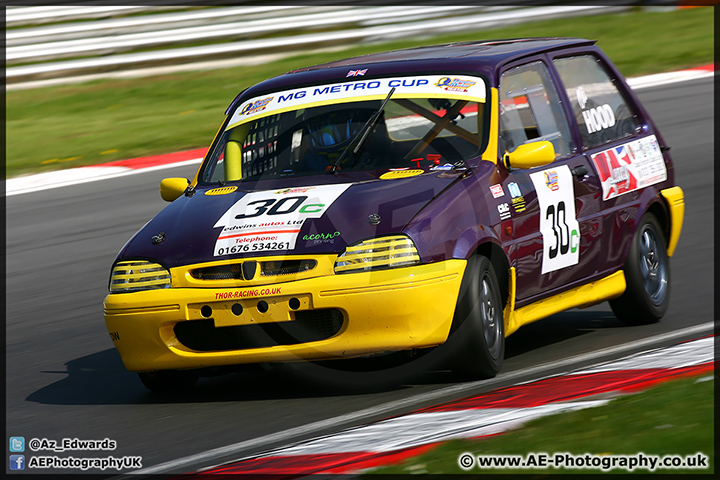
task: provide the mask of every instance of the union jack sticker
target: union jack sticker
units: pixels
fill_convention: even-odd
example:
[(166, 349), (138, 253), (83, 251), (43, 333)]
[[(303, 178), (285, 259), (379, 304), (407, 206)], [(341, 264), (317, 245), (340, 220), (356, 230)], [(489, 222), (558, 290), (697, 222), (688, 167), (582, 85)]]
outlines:
[(364, 76), (368, 69), (364, 69), (360, 70), (351, 70), (347, 73), (346, 77), (353, 77), (360, 76)]

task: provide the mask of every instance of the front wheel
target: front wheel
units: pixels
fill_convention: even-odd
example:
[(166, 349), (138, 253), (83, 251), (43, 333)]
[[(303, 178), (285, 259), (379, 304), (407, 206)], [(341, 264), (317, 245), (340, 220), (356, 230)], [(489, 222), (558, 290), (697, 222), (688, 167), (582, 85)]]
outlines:
[(453, 371), (469, 379), (489, 378), (495, 376), (500, 370), (503, 362), (505, 345), (503, 310), (498, 280), (491, 262), (483, 255), (475, 255), (469, 259), (461, 287), (454, 320), (459, 326), (453, 333), (455, 348)]
[(670, 292), (670, 269), (666, 241), (659, 223), (654, 215), (647, 212), (643, 217), (633, 239), (630, 252), (624, 268), (627, 286), (623, 295), (609, 302), (612, 310), (618, 319), (625, 323), (635, 325), (655, 323), (664, 315), (668, 307)]

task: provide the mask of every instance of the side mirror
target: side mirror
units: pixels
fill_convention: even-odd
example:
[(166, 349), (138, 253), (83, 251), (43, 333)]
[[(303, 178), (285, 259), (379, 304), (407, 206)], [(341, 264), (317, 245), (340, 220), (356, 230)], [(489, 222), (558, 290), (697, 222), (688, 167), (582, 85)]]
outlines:
[(185, 178), (164, 178), (160, 184), (160, 192), (162, 199), (168, 202), (172, 202), (183, 194), (191, 182)]
[(503, 162), (506, 168), (515, 168), (526, 169), (546, 165), (554, 161), (555, 157), (554, 147), (550, 141), (539, 141), (518, 146), (513, 152), (504, 153)]

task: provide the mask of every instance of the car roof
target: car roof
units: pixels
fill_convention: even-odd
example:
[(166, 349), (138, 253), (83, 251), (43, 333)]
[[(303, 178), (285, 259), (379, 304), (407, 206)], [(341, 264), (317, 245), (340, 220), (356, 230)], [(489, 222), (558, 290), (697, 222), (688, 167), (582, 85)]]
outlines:
[(367, 79), (396, 75), (428, 74), (435, 73), (479, 74), (485, 76), (492, 83), (496, 72), (502, 65), (519, 58), (565, 48), (592, 46), (596, 41), (579, 38), (563, 37), (535, 37), (531, 38), (520, 38), (461, 42), (401, 49), (359, 56), (297, 69), (263, 81), (247, 89), (239, 94), (227, 109), (227, 114), (244, 99), (290, 88), (345, 81), (350, 69), (367, 69), (362, 76)]
[(592, 45), (595, 41), (580, 38), (562, 37), (539, 37), (537, 38), (521, 38), (479, 41), (451, 43), (438, 45), (414, 47), (358, 56), (299, 69), (289, 72), (287, 74), (337, 67), (362, 66), (380, 63), (458, 59), (465, 61), (471, 60), (487, 64), (499, 64), (516, 58), (572, 46)]

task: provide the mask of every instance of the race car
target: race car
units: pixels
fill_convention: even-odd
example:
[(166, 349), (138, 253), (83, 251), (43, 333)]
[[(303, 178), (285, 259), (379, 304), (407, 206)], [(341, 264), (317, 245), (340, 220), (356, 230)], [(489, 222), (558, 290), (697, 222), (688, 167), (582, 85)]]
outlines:
[(444, 351), (446, 366), (467, 378), (490, 378), (502, 368), (506, 337), (524, 325), (571, 308), (582, 308), (608, 300), (616, 317), (630, 325), (657, 322), (667, 310), (670, 293), (670, 258), (678, 243), (684, 214), (684, 192), (675, 184), (670, 149), (626, 81), (594, 41), (575, 38), (524, 38), (448, 44), (377, 53), (300, 69), (266, 80), (241, 92), (227, 108), (226, 117), (193, 180), (170, 178), (161, 181), (160, 192), (169, 205), (125, 243), (112, 266), (104, 313), (108, 331), (127, 369), (137, 372), (148, 389), (186, 388), (211, 367), (372, 357), (393, 352)]

